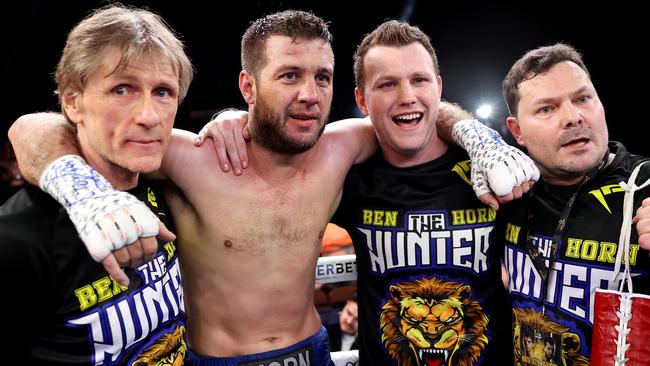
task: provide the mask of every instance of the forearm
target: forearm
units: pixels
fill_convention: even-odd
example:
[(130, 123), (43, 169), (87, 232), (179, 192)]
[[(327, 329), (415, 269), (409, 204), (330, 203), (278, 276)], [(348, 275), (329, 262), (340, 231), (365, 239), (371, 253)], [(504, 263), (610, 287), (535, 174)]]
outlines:
[(474, 117), (468, 112), (464, 110), (457, 104), (445, 101), (441, 101), (439, 108), (438, 117), (436, 121), (437, 135), (449, 144), (459, 145), (453, 138), (452, 135), (453, 127), (456, 122), (466, 119), (473, 119)]
[(30, 183), (38, 185), (41, 174), (48, 165), (57, 158), (65, 154), (80, 155), (74, 132), (61, 114), (46, 112), (24, 115), (18, 118), (9, 129), (8, 135), (14, 149), (18, 165), (22, 175)]
[(366, 160), (376, 152), (379, 147), (374, 127), (371, 122), (370, 118), (367, 117), (362, 119), (355, 118), (350, 120), (351, 127), (353, 127), (350, 132), (358, 135), (354, 141), (359, 149), (354, 160), (354, 164), (362, 162)]

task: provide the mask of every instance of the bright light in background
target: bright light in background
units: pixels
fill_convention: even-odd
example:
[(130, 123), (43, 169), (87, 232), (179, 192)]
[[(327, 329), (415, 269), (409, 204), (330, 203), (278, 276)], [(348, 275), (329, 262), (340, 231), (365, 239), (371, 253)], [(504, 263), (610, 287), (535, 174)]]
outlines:
[(489, 118), (492, 113), (492, 106), (488, 104), (483, 104), (477, 108), (476, 113), (480, 118), (485, 119)]

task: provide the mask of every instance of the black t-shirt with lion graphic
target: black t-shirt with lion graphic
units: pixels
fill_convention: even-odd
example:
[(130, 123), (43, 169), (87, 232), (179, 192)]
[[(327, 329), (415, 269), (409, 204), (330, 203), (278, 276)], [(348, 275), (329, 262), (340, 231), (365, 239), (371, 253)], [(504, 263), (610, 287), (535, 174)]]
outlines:
[[(110, 277), (101, 265), (93, 261), (79, 237), (65, 210), (49, 196), (34, 186), (27, 186), (10, 198), (0, 209), (0, 274), (5, 282), (0, 311), (5, 321), (4, 338), (5, 355), (23, 365), (122, 365), (177, 364), (183, 361), (186, 349), (184, 338), (184, 311), (179, 264), (175, 243), (159, 241), (159, 249), (154, 259), (136, 269), (125, 269), (130, 281), (128, 288), (122, 287)], [(173, 225), (161, 193), (151, 182), (143, 182), (130, 192), (146, 203), (169, 229), (173, 231)]]
[(468, 156), (457, 147), (449, 147), (448, 151), (436, 160), (414, 167), (400, 168), (389, 165), (383, 158), (380, 152), (364, 163), (354, 166), (347, 176), (342, 201), (333, 221), (346, 229), (353, 239), (357, 256), (358, 284), (360, 365), (508, 365), (512, 361), (510, 340), (511, 308), (501, 278), (500, 258), (504, 248), (489, 245), (488, 238), (495, 225), (496, 213), (478, 200), (470, 186)]
[[(615, 156), (612, 162), (581, 188), (570, 213), (547, 280), (543, 281), (535, 264), (534, 256), (542, 259), (539, 266), (548, 267), (553, 237), (560, 217), (567, 203), (577, 190), (577, 186), (550, 186), (541, 181), (536, 184), (534, 190), (523, 198), (500, 208), (498, 224), (493, 236), (497, 242), (506, 246), (505, 258), (514, 310), (513, 327), (513, 347), (517, 365), (588, 365), (591, 358), (595, 292), (596, 288), (618, 290), (621, 276), (615, 276), (614, 267), (623, 217), (624, 190), (618, 184), (628, 181), (633, 169), (648, 158), (632, 155), (619, 143), (610, 142), (609, 149)], [(636, 225), (632, 224), (630, 242), (630, 265), (635, 293), (650, 294), (650, 259), (647, 252), (639, 247)], [(650, 196), (650, 186), (635, 192), (632, 212), (636, 212), (642, 200)], [(636, 182), (638, 186), (650, 178), (650, 161), (641, 167)], [(617, 340), (617, 333), (613, 329), (607, 338)], [(639, 337), (636, 328), (629, 338)]]

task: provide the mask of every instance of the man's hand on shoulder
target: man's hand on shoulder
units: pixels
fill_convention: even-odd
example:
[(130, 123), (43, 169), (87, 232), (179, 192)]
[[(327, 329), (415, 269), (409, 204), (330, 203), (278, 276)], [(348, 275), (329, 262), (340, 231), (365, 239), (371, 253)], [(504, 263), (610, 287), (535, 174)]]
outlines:
[(248, 161), (246, 145), (246, 141), (250, 139), (250, 135), (247, 125), (249, 112), (229, 109), (219, 113), (200, 130), (195, 141), (195, 146), (201, 146), (207, 138), (211, 139), (220, 164), (221, 169), (225, 172), (229, 172), (231, 167), (235, 175), (241, 175), (244, 169), (248, 167)]

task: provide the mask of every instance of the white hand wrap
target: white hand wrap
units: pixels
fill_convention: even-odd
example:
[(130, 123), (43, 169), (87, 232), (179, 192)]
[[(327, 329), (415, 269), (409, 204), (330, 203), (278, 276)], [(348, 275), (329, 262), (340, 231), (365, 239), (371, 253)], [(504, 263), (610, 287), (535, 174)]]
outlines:
[(39, 180), (39, 187), (57, 200), (66, 210), (93, 259), (99, 263), (111, 252), (135, 241), (140, 237), (148, 237), (157, 235), (159, 230), (159, 221), (155, 214), (140, 200), (128, 193), (115, 190), (110, 183), (79, 156), (71, 155), (65, 155), (52, 162), (44, 171)]
[(527, 181), (535, 181), (539, 179), (540, 175), (539, 171), (532, 159), (519, 149), (506, 143), (498, 133), (477, 120), (466, 119), (458, 122), (453, 127), (452, 136), (455, 141), (467, 151), (472, 163), (471, 176), (474, 191), (479, 196), (492, 190), (497, 196), (502, 196), (512, 192), (513, 188)]

